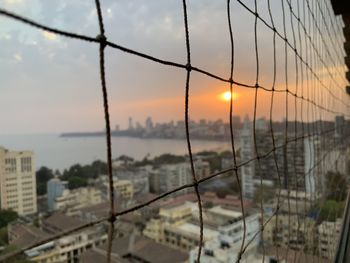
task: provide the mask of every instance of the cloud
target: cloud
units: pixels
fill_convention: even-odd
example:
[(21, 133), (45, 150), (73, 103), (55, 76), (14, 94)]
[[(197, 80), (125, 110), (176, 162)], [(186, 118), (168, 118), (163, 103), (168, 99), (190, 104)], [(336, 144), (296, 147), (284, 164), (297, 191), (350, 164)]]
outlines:
[(47, 39), (49, 40), (53, 40), (52, 41), (57, 39), (57, 35), (47, 31), (42, 31), (42, 36)]
[(113, 13), (111, 8), (107, 8), (107, 15), (110, 19), (111, 18), (113, 17)]
[(14, 53), (14, 58), (17, 62), (21, 62), (23, 59), (21, 55), (22, 54), (17, 53), (15, 55)]
[(11, 35), (7, 33), (2, 33), (4, 34), (0, 34), (0, 39), (11, 40), (12, 36)]
[(22, 4), (24, 1), (25, 0), (5, 0), (5, 4), (10, 5)]

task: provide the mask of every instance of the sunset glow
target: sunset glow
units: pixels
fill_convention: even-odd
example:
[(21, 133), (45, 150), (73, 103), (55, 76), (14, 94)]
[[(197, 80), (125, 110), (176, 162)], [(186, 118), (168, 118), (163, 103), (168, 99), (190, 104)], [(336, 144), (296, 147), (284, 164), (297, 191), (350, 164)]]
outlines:
[(233, 100), (237, 98), (237, 94), (236, 93), (232, 93), (229, 91), (228, 91), (221, 93), (221, 95), (220, 96), (222, 100), (227, 101), (227, 102), (231, 100), (231, 95)]

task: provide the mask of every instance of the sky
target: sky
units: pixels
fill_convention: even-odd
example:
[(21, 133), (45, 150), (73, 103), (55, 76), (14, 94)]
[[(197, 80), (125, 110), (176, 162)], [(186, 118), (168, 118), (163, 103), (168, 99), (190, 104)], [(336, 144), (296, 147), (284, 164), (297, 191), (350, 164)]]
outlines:
[[(19, 22), (0, 16), (0, 115), (1, 125), (0, 134), (27, 133), (58, 133), (68, 131), (102, 130), (104, 126), (102, 95), (99, 78), (99, 68), (98, 45), (64, 37), (24, 25)], [(117, 124), (126, 129), (129, 116), (142, 123), (149, 116), (159, 122), (184, 119), (185, 70), (158, 64), (116, 49), (106, 48), (106, 74), (112, 127)], [(103, 0), (102, 6), (107, 38), (112, 42), (152, 56), (182, 64), (186, 64), (186, 51), (182, 0), (117, 0)], [(188, 0), (188, 12), (192, 65), (228, 79), (230, 74), (231, 53), (227, 17), (226, 0)], [(0, 0), (0, 8), (11, 11), (49, 26), (94, 37), (98, 35), (99, 29), (94, 1), (80, 0), (41, 1), (37, 0)], [(231, 16), (235, 47), (234, 64), (234, 79), (239, 82), (254, 85), (256, 76), (256, 66), (254, 38), (254, 16), (236, 1), (231, 1)], [(220, 95), (229, 89), (229, 84), (192, 71), (190, 86), (190, 117), (196, 120), (203, 118), (209, 119), (228, 118), (229, 103), (222, 100)], [(273, 79), (273, 32), (258, 21), (259, 84), (271, 90)], [(255, 90), (235, 86), (234, 115), (253, 115)], [(285, 89), (284, 56), (284, 42), (277, 37), (276, 42), (277, 68), (276, 89)], [(257, 117), (270, 116), (271, 92), (258, 90)], [(289, 89), (305, 96), (308, 90), (297, 89), (295, 75), (294, 53), (288, 49), (288, 79)], [(273, 119), (280, 120), (286, 116), (285, 93), (274, 94)], [(277, 31), (283, 32), (281, 2), (272, 0), (271, 10)], [(344, 86), (346, 82), (342, 77), (345, 68), (340, 64), (328, 65), (337, 82)], [(326, 91), (321, 90), (316, 100), (340, 111), (344, 110), (327, 96)], [(258, 0), (258, 9), (260, 16), (270, 23), (266, 0)], [(314, 66), (319, 77), (333, 89), (333, 84), (324, 68)], [(289, 118), (294, 117), (294, 99), (289, 97)], [(287, 37), (292, 41), (291, 23), (287, 23)], [(254, 10), (254, 1), (246, 0), (245, 4)], [(333, 54), (341, 62), (342, 50)], [(345, 97), (341, 91), (334, 89), (334, 94)], [(342, 36), (336, 34), (335, 39), (342, 42)], [(297, 117), (307, 119), (306, 113)], [(291, 21), (287, 11), (286, 21)], [(326, 56), (324, 47), (320, 52)]]

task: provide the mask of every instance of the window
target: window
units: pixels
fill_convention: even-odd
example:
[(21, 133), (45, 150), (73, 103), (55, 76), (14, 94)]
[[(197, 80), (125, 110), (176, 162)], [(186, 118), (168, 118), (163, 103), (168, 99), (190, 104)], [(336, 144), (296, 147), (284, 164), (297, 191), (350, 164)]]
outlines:
[(5, 171), (9, 173), (14, 173), (18, 170), (16, 170), (17, 161), (16, 163), (16, 158), (7, 158), (9, 159), (5, 159)]
[(32, 170), (32, 161), (31, 157), (24, 157), (22, 158), (21, 159), (21, 172), (31, 172)]

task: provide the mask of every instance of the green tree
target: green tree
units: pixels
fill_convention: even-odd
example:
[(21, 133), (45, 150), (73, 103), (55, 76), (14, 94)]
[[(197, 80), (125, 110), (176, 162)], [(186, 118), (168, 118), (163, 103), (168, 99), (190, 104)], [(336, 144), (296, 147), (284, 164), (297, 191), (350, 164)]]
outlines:
[(8, 243), (8, 236), (7, 227), (2, 227), (4, 228), (0, 228), (0, 246), (6, 246)]
[(220, 153), (220, 157), (232, 157), (232, 151), (227, 150), (225, 151), (224, 151)]
[(73, 189), (81, 187), (84, 187), (88, 185), (87, 178), (77, 176), (73, 176), (69, 178), (68, 179), (68, 185), (69, 189)]
[(16, 219), (17, 219), (18, 215), (15, 211), (9, 210), (0, 210), (0, 228), (2, 228), (8, 225), (8, 224)]
[(345, 206), (345, 201), (339, 201), (331, 200), (327, 200), (327, 201), (321, 205), (319, 212), (319, 221), (330, 221), (334, 222), (336, 219), (341, 217), (343, 213)]
[(201, 151), (197, 153), (196, 154), (196, 155), (205, 157), (205, 156), (209, 157), (207, 156), (214, 156), (218, 155), (218, 153), (214, 151), (209, 151), (203, 150), (205, 151)]
[(204, 160), (208, 162), (210, 167), (210, 171), (213, 172), (220, 171), (222, 168), (222, 161), (220, 156), (216, 155), (215, 156), (206, 158)]
[(145, 157), (140, 161), (136, 161), (135, 164), (135, 166), (140, 167), (140, 166), (151, 165), (153, 164), (153, 161), (148, 159), (147, 156)]
[(326, 175), (327, 198), (329, 200), (342, 201), (346, 199), (347, 193), (347, 182), (346, 177), (342, 174), (338, 172), (333, 172), (329, 171)]
[(93, 178), (97, 178), (99, 175), (103, 174), (107, 174), (107, 163), (99, 160), (95, 160), (91, 165), (91, 171)]
[(40, 168), (39, 169), (36, 173), (37, 190), (37, 194), (39, 195), (43, 195), (46, 194), (47, 190), (47, 183), (50, 179), (54, 177), (53, 171), (50, 169), (44, 166)]
[(122, 155), (117, 158), (115, 159), (118, 160), (126, 162), (132, 162), (135, 160), (133, 158), (126, 155)]
[(180, 156), (171, 154), (162, 154), (162, 155), (155, 157), (153, 161), (155, 165), (168, 164), (173, 164), (180, 163), (185, 161), (185, 157), (184, 156)]

